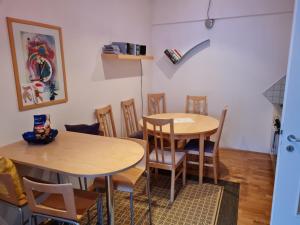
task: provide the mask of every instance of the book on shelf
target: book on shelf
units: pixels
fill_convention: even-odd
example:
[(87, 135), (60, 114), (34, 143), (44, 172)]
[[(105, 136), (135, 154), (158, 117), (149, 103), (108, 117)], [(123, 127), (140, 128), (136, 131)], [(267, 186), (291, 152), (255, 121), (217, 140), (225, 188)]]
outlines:
[(174, 49), (166, 49), (164, 52), (169, 59), (170, 59), (173, 64), (175, 64), (179, 62), (182, 56), (180, 52), (178, 50)]
[(111, 45), (113, 44), (109, 45), (104, 45), (104, 47), (102, 49), (103, 53), (108, 54), (120, 54), (120, 50), (119, 46), (115, 45)]
[(181, 58), (182, 57), (182, 53), (178, 50), (177, 49), (173, 49), (174, 52)]

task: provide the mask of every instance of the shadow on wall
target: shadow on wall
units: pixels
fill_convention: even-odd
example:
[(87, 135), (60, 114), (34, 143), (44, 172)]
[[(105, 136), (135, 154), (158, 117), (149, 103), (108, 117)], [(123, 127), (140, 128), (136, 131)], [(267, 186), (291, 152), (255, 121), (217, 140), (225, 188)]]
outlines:
[(104, 71), (103, 73), (102, 63), (104, 63), (100, 60), (101, 56), (101, 52), (99, 51), (97, 55), (96, 62), (95, 61), (95, 66), (94, 70), (92, 74), (92, 81), (103, 81), (105, 80)]
[(210, 42), (206, 42), (202, 45), (198, 45), (193, 48), (189, 51), (187, 55), (184, 56), (180, 62), (181, 63), (175, 64), (173, 64), (167, 56), (163, 53), (162, 53), (163, 55), (156, 63), (159, 68), (165, 75), (168, 79), (172, 79), (172, 78), (178, 69), (187, 61), (195, 55), (199, 53), (201, 51), (209, 47), (210, 46)]
[(133, 77), (137, 77), (141, 76), (142, 72), (142, 66), (140, 61), (138, 60), (123, 60), (111, 59), (107, 59), (101, 56), (101, 52), (98, 53), (97, 58), (94, 70), (92, 74), (92, 81), (102, 81), (112, 79), (117, 79)]
[(142, 71), (142, 69), (141, 62), (137, 60), (112, 60), (106, 59), (102, 57), (102, 64), (103, 68), (104, 76), (106, 80), (111, 79), (116, 79), (133, 77), (137, 77), (141, 75)]

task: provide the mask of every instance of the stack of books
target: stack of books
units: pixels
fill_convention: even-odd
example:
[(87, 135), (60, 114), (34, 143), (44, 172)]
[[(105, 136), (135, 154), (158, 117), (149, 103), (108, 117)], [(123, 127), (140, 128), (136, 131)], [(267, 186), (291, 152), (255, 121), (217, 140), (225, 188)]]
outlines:
[(120, 54), (120, 49), (118, 45), (115, 45), (112, 44), (108, 45), (104, 45), (104, 47), (102, 49), (103, 53), (108, 54)]
[(182, 55), (180, 51), (176, 49), (166, 49), (164, 52), (169, 59), (170, 59), (173, 64), (177, 64), (180, 60), (182, 57)]

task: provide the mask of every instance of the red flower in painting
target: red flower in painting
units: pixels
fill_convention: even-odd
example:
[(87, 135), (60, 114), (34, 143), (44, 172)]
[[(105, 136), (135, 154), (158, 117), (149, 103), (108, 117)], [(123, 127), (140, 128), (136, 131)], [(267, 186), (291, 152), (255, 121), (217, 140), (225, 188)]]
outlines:
[(40, 81), (45, 83), (54, 80), (55, 72), (55, 63), (54, 65), (55, 54), (54, 50), (50, 47), (46, 40), (40, 39), (37, 34), (37, 37), (32, 40), (28, 38), (27, 41), (28, 58), (27, 63), (27, 67), (30, 74), (30, 77), (29, 77), (31, 81)]

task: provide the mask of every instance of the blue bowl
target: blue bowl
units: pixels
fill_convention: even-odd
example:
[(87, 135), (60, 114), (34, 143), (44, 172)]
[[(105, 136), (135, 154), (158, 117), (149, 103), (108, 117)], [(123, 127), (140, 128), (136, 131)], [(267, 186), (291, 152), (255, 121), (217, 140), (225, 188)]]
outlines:
[(43, 139), (37, 139), (35, 133), (31, 131), (32, 132), (27, 132), (23, 133), (23, 139), (29, 143), (30, 144), (47, 144), (53, 141), (57, 135), (58, 134), (58, 130), (56, 129), (51, 129), (51, 130), (48, 136)]

